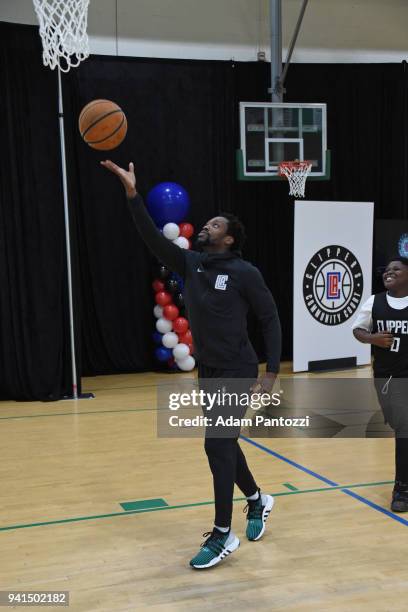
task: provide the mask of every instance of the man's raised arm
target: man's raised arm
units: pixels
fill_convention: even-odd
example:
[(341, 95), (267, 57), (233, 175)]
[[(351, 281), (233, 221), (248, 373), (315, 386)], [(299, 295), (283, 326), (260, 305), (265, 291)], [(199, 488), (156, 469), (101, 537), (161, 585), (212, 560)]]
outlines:
[(138, 230), (144, 242), (157, 258), (173, 271), (183, 276), (185, 275), (185, 263), (186, 251), (173, 243), (162, 235), (153, 222), (144, 205), (143, 199), (137, 191), (136, 186), (136, 180), (133, 163), (129, 163), (129, 170), (125, 170), (109, 160), (101, 161), (101, 165), (106, 168), (118, 177), (123, 185), (125, 190), (128, 205), (131, 215)]

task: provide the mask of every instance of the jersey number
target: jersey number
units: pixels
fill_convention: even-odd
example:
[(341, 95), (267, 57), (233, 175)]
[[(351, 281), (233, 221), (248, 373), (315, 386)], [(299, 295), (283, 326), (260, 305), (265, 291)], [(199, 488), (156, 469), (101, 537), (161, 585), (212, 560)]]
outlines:
[(395, 352), (399, 352), (400, 342), (400, 338), (396, 337), (395, 337), (393, 341), (393, 343), (390, 348), (391, 351)]

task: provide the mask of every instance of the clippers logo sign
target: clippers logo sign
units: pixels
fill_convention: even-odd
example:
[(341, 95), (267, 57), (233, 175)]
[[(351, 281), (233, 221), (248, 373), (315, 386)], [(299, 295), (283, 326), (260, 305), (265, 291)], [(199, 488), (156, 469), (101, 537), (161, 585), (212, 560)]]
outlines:
[(224, 290), (224, 292), (227, 288), (228, 275), (218, 275), (215, 284), (215, 289), (222, 290)]
[(406, 233), (402, 235), (401, 236), (398, 243), (399, 256), (403, 257), (408, 257), (408, 234)]
[(363, 292), (363, 275), (361, 267), (355, 256), (346, 248), (336, 245), (332, 245), (323, 248), (316, 253), (308, 263), (303, 280), (303, 294), (306, 306), (310, 314), (320, 323), (330, 326), (342, 324), (353, 316), (361, 301)]

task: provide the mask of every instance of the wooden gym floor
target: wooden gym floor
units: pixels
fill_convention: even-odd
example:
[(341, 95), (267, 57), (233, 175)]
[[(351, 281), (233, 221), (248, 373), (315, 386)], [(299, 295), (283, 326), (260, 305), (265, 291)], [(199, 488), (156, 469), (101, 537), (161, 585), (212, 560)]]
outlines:
[[(405, 558), (408, 516), (392, 514), (389, 510), (393, 473), (393, 439), (242, 439), (242, 447), (261, 487), (277, 496), (264, 538), (255, 544), (245, 540), (244, 500), (235, 501), (233, 527), (241, 541), (241, 548), (217, 568), (200, 572), (189, 569), (188, 562), (203, 541), (202, 533), (211, 529), (213, 520), (212, 485), (201, 439), (165, 439), (156, 437), (155, 388), (159, 377), (155, 374), (136, 374), (84, 379), (83, 390), (95, 392), (94, 400), (29, 403), (2, 402), (0, 408), (2, 461), (1, 465), (2, 501), (0, 511), (0, 590), (39, 590), (70, 591), (70, 609), (75, 612), (141, 610), (181, 611), (220, 608), (227, 610), (394, 611), (407, 609), (407, 570)], [(370, 376), (369, 368), (358, 368), (346, 376)], [(133, 509), (125, 511), (120, 504), (134, 501)]]

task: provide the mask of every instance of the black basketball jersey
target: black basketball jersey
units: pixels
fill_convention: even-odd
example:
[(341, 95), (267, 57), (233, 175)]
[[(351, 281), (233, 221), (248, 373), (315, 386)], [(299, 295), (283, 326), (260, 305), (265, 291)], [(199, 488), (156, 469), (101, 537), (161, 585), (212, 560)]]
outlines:
[(383, 332), (385, 331), (391, 333), (394, 337), (394, 341), (390, 349), (373, 346), (374, 362), (374, 373), (375, 377), (408, 377), (408, 307), (398, 310), (391, 307), (388, 303), (385, 292), (375, 295), (372, 311), (373, 333)]

